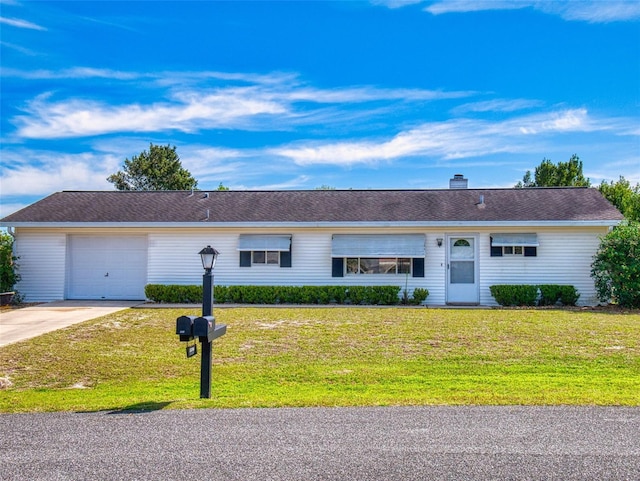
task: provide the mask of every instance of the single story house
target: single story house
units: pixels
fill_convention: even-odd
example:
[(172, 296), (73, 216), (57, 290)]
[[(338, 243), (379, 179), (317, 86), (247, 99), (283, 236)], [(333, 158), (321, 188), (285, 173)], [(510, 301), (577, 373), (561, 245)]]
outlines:
[(623, 217), (595, 188), (468, 189), (464, 177), (457, 175), (448, 189), (420, 190), (193, 191), (66, 191), (55, 193), (0, 220), (14, 237), (22, 279), (16, 287), (29, 302), (65, 299), (144, 299), (145, 284), (200, 284), (203, 272), (198, 252), (208, 244), (220, 252), (214, 271), (216, 285), (397, 285), (410, 291), (419, 286), (430, 291), (426, 304), (496, 305), (489, 288), (495, 284), (571, 284), (580, 292), (579, 305), (598, 304), (589, 268), (602, 236)]

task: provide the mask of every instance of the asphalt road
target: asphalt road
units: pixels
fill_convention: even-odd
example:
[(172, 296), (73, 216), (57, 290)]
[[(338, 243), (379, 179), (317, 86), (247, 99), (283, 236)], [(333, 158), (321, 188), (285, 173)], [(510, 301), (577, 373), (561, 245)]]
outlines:
[(0, 415), (0, 480), (165, 480), (279, 481), (284, 480), (318, 481), (341, 480), (356, 481), (467, 480), (640, 480), (640, 409), (611, 407), (391, 407), (387, 408), (335, 408), (210, 410), (34, 414)]

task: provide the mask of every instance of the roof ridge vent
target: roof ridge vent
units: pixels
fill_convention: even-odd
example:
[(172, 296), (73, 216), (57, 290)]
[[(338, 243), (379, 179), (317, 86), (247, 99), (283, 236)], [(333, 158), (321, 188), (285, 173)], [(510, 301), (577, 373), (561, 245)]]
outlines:
[(467, 189), (468, 187), (468, 181), (464, 176), (463, 174), (455, 174), (453, 178), (449, 180), (449, 188), (452, 189)]

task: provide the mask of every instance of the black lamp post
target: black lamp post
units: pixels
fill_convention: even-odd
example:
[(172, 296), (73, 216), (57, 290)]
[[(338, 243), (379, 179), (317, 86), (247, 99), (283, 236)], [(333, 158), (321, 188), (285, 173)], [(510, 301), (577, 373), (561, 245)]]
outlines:
[[(176, 318), (176, 334), (180, 336), (180, 341), (188, 342), (198, 338), (201, 344), (201, 369), (200, 398), (211, 398), (212, 358), (212, 341), (226, 334), (226, 325), (222, 324), (216, 325), (213, 313), (213, 276), (212, 271), (219, 253), (209, 245), (199, 252), (205, 272), (203, 279), (203, 299), (201, 316), (185, 315)], [(196, 345), (186, 347), (187, 357), (193, 357), (197, 352)]]
[[(212, 271), (215, 265), (219, 252), (210, 246), (207, 246), (199, 252), (205, 272), (203, 276), (203, 293), (202, 316), (213, 316), (213, 304), (214, 300), (213, 293), (213, 275)], [(212, 360), (212, 341), (201, 342), (202, 351), (201, 358), (201, 369), (200, 398), (211, 398)]]

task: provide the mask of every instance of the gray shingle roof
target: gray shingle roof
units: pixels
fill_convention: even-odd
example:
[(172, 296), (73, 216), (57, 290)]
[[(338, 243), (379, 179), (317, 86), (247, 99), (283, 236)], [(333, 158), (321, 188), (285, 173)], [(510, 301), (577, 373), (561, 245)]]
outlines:
[[(574, 221), (617, 221), (623, 217), (595, 188), (534, 188), (528, 189), (369, 190), (247, 191), (144, 191), (67, 191), (55, 193), (1, 220), (4, 225), (27, 223), (183, 223), (206, 222), (211, 223), (374, 222), (435, 222)], [(482, 195), (484, 199), (484, 208), (477, 207)]]

